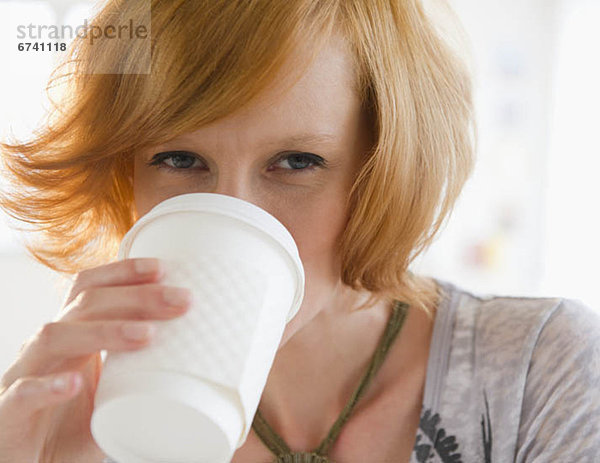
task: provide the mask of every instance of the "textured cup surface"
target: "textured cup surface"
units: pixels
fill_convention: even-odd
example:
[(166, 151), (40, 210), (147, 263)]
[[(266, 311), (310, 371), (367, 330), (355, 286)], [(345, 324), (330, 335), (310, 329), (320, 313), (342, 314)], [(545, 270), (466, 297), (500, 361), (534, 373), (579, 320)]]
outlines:
[(122, 458), (124, 462), (227, 462), (246, 439), (286, 324), (296, 313), (301, 303), (304, 289), (304, 273), (295, 243), (286, 228), (267, 212), (247, 202), (228, 196), (205, 193), (195, 193), (172, 197), (156, 206), (136, 223), (122, 241), (118, 258), (159, 257), (167, 267), (161, 284), (186, 287), (192, 290), (192, 305), (187, 313), (172, 320), (156, 321), (158, 330), (149, 346), (137, 351), (109, 352), (105, 360), (95, 399), (92, 432), (99, 446), (116, 459)]

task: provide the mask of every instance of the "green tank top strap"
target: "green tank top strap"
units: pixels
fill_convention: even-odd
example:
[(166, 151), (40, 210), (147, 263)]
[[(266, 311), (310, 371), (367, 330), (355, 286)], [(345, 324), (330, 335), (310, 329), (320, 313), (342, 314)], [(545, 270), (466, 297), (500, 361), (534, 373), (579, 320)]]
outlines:
[(361, 381), (336, 421), (325, 438), (317, 448), (311, 452), (293, 452), (280, 436), (276, 433), (266, 421), (258, 409), (253, 420), (252, 427), (261, 440), (277, 457), (274, 463), (330, 463), (330, 459), (326, 456), (331, 446), (340, 433), (342, 427), (350, 416), (358, 400), (362, 397), (368, 386), (380, 367), (405, 320), (409, 305), (404, 302), (395, 300), (393, 311), (377, 348)]

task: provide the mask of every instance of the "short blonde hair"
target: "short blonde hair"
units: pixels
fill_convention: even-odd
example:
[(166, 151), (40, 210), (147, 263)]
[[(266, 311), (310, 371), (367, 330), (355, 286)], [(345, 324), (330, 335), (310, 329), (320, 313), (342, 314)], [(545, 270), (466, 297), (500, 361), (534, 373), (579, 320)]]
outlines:
[[(340, 242), (342, 282), (356, 289), (366, 289), (379, 298), (404, 300), (431, 314), (440, 294), (432, 280), (414, 275), (407, 267), (429, 245), (450, 213), (473, 168), (476, 137), (472, 103), (471, 77), (464, 59), (441, 36), (418, 0), (253, 0), (175, 0), (168, 2), (152, 0), (152, 74), (94, 74), (91, 66), (139, 58), (140, 51), (133, 46), (126, 50), (111, 50), (110, 40), (93, 45), (81, 38), (76, 38), (63, 65), (58, 67), (46, 90), (63, 85), (62, 97), (32, 140), (0, 144), (7, 189), (0, 194), (0, 206), (11, 216), (30, 225), (40, 236), (24, 245), (36, 260), (58, 272), (68, 275), (115, 259), (120, 241), (136, 220), (133, 198), (133, 155), (139, 150), (165, 141), (227, 115), (249, 102), (269, 85), (290, 54), (301, 49), (306, 60), (298, 65), (298, 78), (332, 35), (341, 33), (351, 51), (356, 71), (356, 89), (370, 118), (375, 139), (348, 197), (349, 219)], [(144, 2), (108, 1), (91, 22), (102, 27), (118, 18), (138, 15)]]

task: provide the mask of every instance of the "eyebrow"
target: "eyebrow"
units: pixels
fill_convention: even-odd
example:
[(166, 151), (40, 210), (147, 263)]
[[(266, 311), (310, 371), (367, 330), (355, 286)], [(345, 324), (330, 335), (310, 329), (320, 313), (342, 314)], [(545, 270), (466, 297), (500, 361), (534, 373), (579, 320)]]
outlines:
[(335, 135), (328, 133), (302, 133), (300, 134), (294, 135), (270, 142), (265, 143), (267, 146), (279, 144), (308, 144), (327, 143), (332, 142), (337, 140), (337, 137)]
[[(259, 144), (270, 147), (277, 145), (285, 145), (289, 146), (305, 144), (308, 145), (315, 145), (320, 143), (327, 144), (336, 142), (338, 138), (336, 135), (325, 132), (319, 132), (315, 133), (302, 133), (271, 141), (259, 141)], [(160, 146), (166, 149), (170, 146), (179, 144), (182, 140), (175, 139), (173, 140), (169, 140), (159, 145)], [(204, 155), (203, 151), (198, 153)]]

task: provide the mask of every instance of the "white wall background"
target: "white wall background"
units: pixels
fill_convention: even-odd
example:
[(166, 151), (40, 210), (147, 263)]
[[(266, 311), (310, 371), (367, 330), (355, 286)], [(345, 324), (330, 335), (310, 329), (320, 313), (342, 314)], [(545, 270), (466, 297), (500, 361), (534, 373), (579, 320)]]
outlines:
[(595, 204), (600, 195), (600, 184), (595, 178), (600, 166), (600, 143), (596, 135), (600, 124), (600, 63), (599, 0), (453, 0), (453, 5), (471, 38), (475, 63), (476, 95), (480, 142), (476, 172), (465, 188), (459, 205), (446, 229), (426, 255), (416, 263), (415, 268), (487, 293), (572, 297), (600, 310), (600, 296), (596, 290), (597, 264), (600, 260), (600, 208)]
[[(598, 110), (600, 106), (600, 70), (597, 57), (600, 53), (600, 0), (450, 0), (471, 39), (476, 79), (476, 103), (480, 140), (476, 172), (466, 186), (452, 219), (427, 254), (414, 263), (414, 270), (447, 279), (471, 290), (496, 294), (558, 296), (577, 298), (600, 310), (600, 297), (596, 291), (596, 263), (600, 261), (600, 222), (596, 200), (600, 195), (600, 188), (596, 176), (599, 169), (600, 147), (596, 134), (600, 125)], [(18, 56), (8, 46), (15, 41), (14, 23), (81, 24), (91, 2), (64, 1), (0, 1), (0, 48), (0, 59), (22, 60), (16, 65), (8, 66), (0, 77), (0, 136), (4, 137), (9, 131), (24, 136), (34, 128), (45, 107), (43, 88), (52, 64), (51, 56)], [(0, 295), (0, 371), (4, 371), (14, 359), (22, 343), (44, 323), (51, 320), (58, 312), (67, 287), (65, 281), (24, 254), (22, 246), (7, 224), (8, 218), (0, 214)]]

